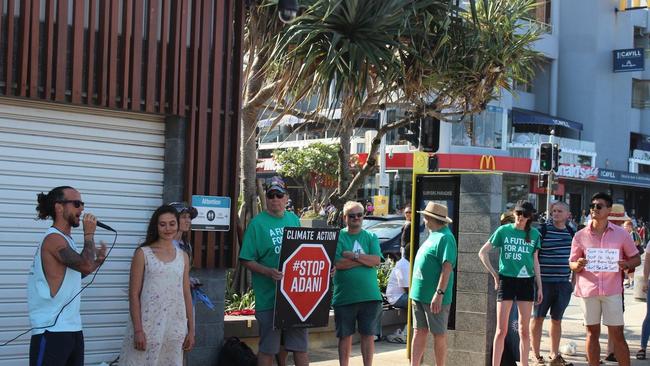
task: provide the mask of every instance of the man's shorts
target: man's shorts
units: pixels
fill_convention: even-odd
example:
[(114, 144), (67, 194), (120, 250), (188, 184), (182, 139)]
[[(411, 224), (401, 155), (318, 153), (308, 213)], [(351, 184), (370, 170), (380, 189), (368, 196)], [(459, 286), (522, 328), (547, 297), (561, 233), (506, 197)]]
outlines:
[(36, 335), (32, 335), (30, 343), (30, 366), (43, 365), (57, 365), (84, 366), (84, 339), (82, 331), (72, 332), (53, 332), (45, 331), (44, 333)]
[(408, 306), (409, 296), (408, 298), (408, 293), (403, 293), (397, 301), (393, 304), (392, 304), (395, 308), (406, 309)]
[(306, 328), (299, 328), (279, 330), (273, 329), (273, 324), (274, 310), (266, 310), (264, 311), (256, 311), (255, 317), (256, 317), (259, 329), (259, 351), (263, 353), (273, 355), (279, 352), (281, 342), (283, 339), (283, 344), (286, 350), (290, 352), (307, 352), (308, 348), (308, 336)]
[(448, 322), (450, 311), (450, 304), (442, 305), (441, 311), (437, 314), (433, 314), (430, 308), (430, 304), (426, 304), (416, 300), (412, 300), (413, 318), (414, 329), (421, 329), (428, 328), (432, 334), (443, 334), (447, 332)]
[(581, 307), (583, 309), (585, 325), (595, 325), (601, 323), (601, 316), (602, 318), (602, 323), (607, 326), (624, 326), (624, 321), (622, 299), (621, 293), (616, 295), (606, 296), (582, 297)]
[(550, 309), (551, 319), (557, 321), (561, 320), (566, 309), (571, 299), (573, 288), (572, 284), (568, 281), (561, 282), (542, 282), (543, 299), (541, 304), (535, 306), (533, 316), (535, 318), (545, 318)]
[(497, 292), (497, 301), (510, 301), (514, 300), (531, 302), (535, 300), (535, 284), (534, 277), (526, 278), (506, 277), (508, 276), (499, 275), (499, 284)]
[(360, 335), (375, 335), (380, 327), (381, 321), (381, 315), (383, 310), (381, 301), (369, 301), (367, 302), (354, 303), (334, 307), (336, 334), (338, 338), (346, 337), (354, 334), (358, 325)]

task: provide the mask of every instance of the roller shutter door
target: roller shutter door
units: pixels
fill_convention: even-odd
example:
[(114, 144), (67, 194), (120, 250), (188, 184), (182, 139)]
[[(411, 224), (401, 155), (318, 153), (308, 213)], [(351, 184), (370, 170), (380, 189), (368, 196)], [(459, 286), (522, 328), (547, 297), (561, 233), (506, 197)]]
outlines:
[[(27, 275), (37, 246), (51, 221), (36, 221), (36, 194), (60, 185), (71, 185), (79, 190), (85, 203), (85, 210), (92, 213), (118, 231), (117, 242), (93, 284), (82, 293), (82, 314), (84, 327), (86, 364), (93, 365), (114, 359), (119, 353), (125, 325), (129, 319), (127, 294), (130, 260), (136, 246), (144, 237), (148, 220), (153, 210), (162, 203), (164, 155), (164, 124), (160, 116), (125, 114), (87, 109), (55, 106), (48, 110), (47, 104), (39, 104), (34, 108), (17, 105), (0, 104), (0, 343), (7, 341), (30, 327), (27, 313), (26, 290)], [(30, 333), (0, 349), (0, 366), (27, 364)], [(96, 241), (103, 240), (110, 246), (114, 235), (98, 227)], [(73, 237), (78, 244), (83, 243), (82, 226), (73, 230)], [(87, 276), (84, 283), (93, 277)]]

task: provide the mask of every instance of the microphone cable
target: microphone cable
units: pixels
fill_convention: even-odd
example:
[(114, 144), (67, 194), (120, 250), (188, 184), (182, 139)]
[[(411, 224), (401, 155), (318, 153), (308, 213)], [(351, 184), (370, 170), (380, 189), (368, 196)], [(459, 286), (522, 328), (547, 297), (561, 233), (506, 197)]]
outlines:
[(117, 231), (111, 229), (114, 233), (114, 237), (113, 242), (109, 248), (108, 252), (107, 252), (103, 262), (99, 265), (92, 276), (90, 281), (83, 286), (68, 302), (63, 305), (57, 314), (52, 324), (45, 326), (33, 327), (21, 333), (15, 337), (7, 341), (0, 345), (1, 348), (11, 343), (26, 334), (33, 330), (40, 329), (46, 329), (55, 326), (62, 311), (76, 298), (89, 286), (94, 282), (95, 278), (104, 264), (108, 258), (112, 250), (116, 243)]

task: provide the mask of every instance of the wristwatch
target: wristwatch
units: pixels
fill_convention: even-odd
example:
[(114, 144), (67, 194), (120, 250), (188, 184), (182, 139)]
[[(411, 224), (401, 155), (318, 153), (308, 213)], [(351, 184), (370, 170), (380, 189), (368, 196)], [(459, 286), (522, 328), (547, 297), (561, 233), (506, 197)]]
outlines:
[(360, 256), (359, 252), (354, 252), (354, 255), (353, 260), (357, 261), (359, 258), (359, 254)]
[(444, 295), (445, 293), (443, 290), (439, 289), (437, 289), (436, 293), (440, 295)]

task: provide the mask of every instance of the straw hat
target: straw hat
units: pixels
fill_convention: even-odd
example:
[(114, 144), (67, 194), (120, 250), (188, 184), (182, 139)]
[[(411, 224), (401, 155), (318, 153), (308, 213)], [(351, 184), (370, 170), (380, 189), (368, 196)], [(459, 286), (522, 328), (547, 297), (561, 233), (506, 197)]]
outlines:
[(607, 219), (609, 221), (618, 221), (623, 222), (631, 219), (630, 218), (627, 214), (626, 214), (624, 205), (622, 204), (613, 204), (611, 210)]
[(418, 211), (418, 213), (428, 216), (432, 217), (441, 221), (448, 223), (453, 223), (452, 219), (448, 217), (448, 210), (447, 206), (429, 201), (425, 209), (421, 211)]

